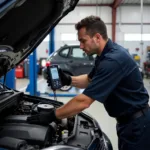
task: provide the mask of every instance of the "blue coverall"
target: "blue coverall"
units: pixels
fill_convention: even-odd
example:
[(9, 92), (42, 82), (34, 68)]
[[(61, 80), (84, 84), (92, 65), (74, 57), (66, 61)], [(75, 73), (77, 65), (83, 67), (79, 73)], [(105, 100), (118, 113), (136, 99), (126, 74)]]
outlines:
[[(101, 55), (96, 57), (95, 65), (91, 71), (88, 76), (92, 79), (90, 84), (88, 86), (82, 93), (86, 95), (93, 99), (103, 103), (106, 110), (110, 116), (115, 118), (120, 121), (117, 121), (117, 131), (119, 142), (118, 140), (119, 146), (118, 144), (119, 150), (150, 150), (150, 110), (148, 107), (148, 103), (149, 97), (148, 93), (143, 84), (143, 80), (141, 74), (137, 65), (131, 56), (126, 49), (115, 43), (114, 43), (109, 39)], [(121, 118), (121, 122), (119, 119), (117, 118)]]

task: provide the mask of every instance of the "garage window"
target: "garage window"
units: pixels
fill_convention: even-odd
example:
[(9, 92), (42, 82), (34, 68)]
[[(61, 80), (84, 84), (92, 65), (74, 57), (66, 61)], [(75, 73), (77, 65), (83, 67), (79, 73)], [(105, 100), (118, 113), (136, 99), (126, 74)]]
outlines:
[[(125, 41), (141, 41), (141, 34), (125, 34), (124, 37)], [(145, 41), (150, 41), (150, 34), (142, 34), (142, 40)]]

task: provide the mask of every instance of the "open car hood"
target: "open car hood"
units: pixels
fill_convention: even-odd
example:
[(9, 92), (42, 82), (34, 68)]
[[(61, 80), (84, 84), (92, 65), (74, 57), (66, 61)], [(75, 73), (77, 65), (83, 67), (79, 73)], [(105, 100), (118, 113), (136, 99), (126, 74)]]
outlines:
[(31, 53), (43, 40), (64, 16), (74, 9), (79, 0), (1, 0), (0, 3), (0, 76), (4, 75), (7, 72), (15, 67)]

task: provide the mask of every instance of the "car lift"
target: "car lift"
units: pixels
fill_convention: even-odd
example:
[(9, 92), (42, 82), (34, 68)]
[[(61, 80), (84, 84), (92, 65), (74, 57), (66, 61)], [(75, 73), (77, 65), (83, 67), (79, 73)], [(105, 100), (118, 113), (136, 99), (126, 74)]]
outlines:
[[(5, 85), (10, 88), (15, 89), (16, 89), (15, 76), (15, 69), (10, 70), (6, 75), (6, 78)], [(4, 79), (4, 76), (0, 78), (0, 82), (3, 83)]]
[[(40, 94), (48, 94), (48, 96), (52, 97), (55, 95), (52, 93), (43, 93), (37, 92), (37, 68), (36, 53), (36, 48), (32, 54), (30, 54), (29, 59), (29, 83), (27, 87), (26, 92), (28, 92), (31, 94), (29, 95), (36, 96), (40, 96)], [(54, 37), (55, 33), (54, 28), (49, 35), (49, 55), (54, 52), (55, 48), (55, 46)], [(57, 97), (73, 97), (77, 95), (75, 94), (70, 94), (66, 93), (68, 94), (56, 94)]]
[(29, 95), (35, 96), (39, 96), (40, 94), (40, 92), (37, 92), (37, 62), (36, 53), (36, 49), (30, 54), (29, 59), (29, 83), (27, 87), (26, 92), (28, 92), (31, 94)]
[[(54, 37), (55, 39), (55, 34), (54, 29), (53, 29), (50, 34), (49, 39), (50, 37), (49, 42), (49, 55), (53, 53), (55, 50), (55, 43), (54, 39), (55, 41)], [(77, 95), (75, 94), (67, 94), (69, 93), (65, 94), (60, 93), (62, 94), (60, 94), (56, 93), (56, 96), (59, 97), (73, 97)], [(54, 95), (54, 93), (49, 93), (48, 95), (51, 97), (55, 96)]]
[[(37, 67), (36, 50), (36, 48), (32, 54), (30, 54), (29, 59), (29, 83), (27, 87), (26, 92), (28, 92), (31, 94), (29, 95), (35, 96), (39, 96), (40, 94), (40, 92), (37, 92)], [(49, 35), (50, 35), (49, 38), (50, 36), (49, 42), (50, 40), (49, 45), (49, 53), (50, 55), (53, 51), (54, 53), (54, 28)]]

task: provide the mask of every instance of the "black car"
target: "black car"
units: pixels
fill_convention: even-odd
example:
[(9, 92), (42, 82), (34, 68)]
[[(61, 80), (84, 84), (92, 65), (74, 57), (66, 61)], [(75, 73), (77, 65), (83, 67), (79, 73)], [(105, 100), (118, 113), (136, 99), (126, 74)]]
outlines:
[[(89, 73), (92, 68), (94, 64), (94, 60), (96, 56), (97, 55), (88, 56), (82, 49), (81, 50), (79, 45), (65, 45), (63, 46), (52, 54), (47, 58), (47, 62), (50, 62), (50, 64), (55, 64), (59, 65), (59, 66), (63, 71), (64, 72), (70, 75), (77, 76), (82, 74), (86, 74)], [(63, 91), (67, 91), (72, 87), (70, 86), (65, 86), (60, 89)], [(45, 79), (47, 78), (46, 67), (42, 70), (44, 78)]]
[[(71, 75), (76, 76), (84, 74), (88, 74), (92, 68), (94, 64), (94, 59), (95, 61), (96, 54), (92, 55), (93, 56), (89, 56), (82, 50), (81, 50), (79, 45), (65, 45), (61, 47), (53, 53), (47, 58), (47, 62), (50, 62), (50, 64), (55, 64), (59, 65), (60, 68), (67, 74)], [(69, 86), (64, 86), (59, 90), (66, 91), (70, 90), (72, 86), (71, 85)], [(42, 70), (42, 73), (45, 80), (47, 78), (46, 67)], [(143, 72), (139, 64), (137, 63), (139, 70), (141, 73), (142, 79), (143, 77)]]
[[(59, 107), (64, 104), (57, 101), (40, 97), (27, 95), (22, 92), (7, 87), (3, 84), (0, 84), (0, 149), (15, 150), (41, 150), (39, 149), (48, 150), (81, 150), (85, 149), (96, 150), (112, 150), (111, 144), (107, 136), (103, 132), (100, 128), (96, 120), (91, 117), (85, 113), (79, 113), (79, 114), (67, 119), (62, 119), (61, 121), (53, 122), (48, 125), (38, 124), (31, 124), (27, 121), (27, 117), (36, 114), (42, 113), (46, 111), (51, 111), (51, 109)], [(29, 54), (33, 52), (35, 48), (39, 45), (46, 36), (59, 21), (68, 13), (75, 8), (78, 0), (34, 0), (4, 0), (0, 2), (0, 76), (5, 76), (8, 71), (12, 69), (25, 59)]]

